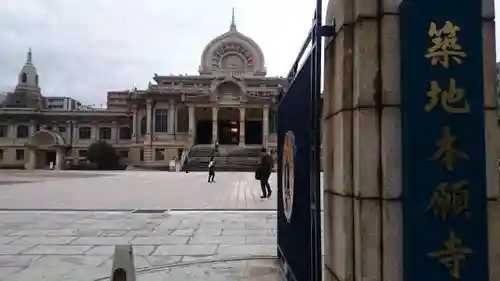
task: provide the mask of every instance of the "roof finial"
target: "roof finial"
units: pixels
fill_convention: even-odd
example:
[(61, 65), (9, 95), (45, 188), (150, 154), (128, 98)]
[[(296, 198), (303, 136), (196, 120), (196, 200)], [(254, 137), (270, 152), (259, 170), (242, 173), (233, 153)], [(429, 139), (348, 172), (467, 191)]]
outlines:
[(31, 47), (30, 47), (28, 52), (27, 59), (27, 63), (32, 63), (32, 54)]
[(232, 11), (232, 19), (230, 27), (230, 30), (234, 31), (236, 30), (235, 15), (235, 9), (233, 6)]

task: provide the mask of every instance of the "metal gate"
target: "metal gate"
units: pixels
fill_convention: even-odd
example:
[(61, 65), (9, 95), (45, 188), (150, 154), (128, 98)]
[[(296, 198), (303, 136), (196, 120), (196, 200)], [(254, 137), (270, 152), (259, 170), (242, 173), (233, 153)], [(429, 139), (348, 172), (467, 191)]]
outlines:
[[(322, 26), (322, 5), (321, 0), (317, 0), (313, 23), (306, 40), (288, 76), (289, 84), (286, 90), (281, 96), (277, 109), (278, 143), (278, 253), (281, 271), (286, 280), (301, 281), (322, 281), (322, 261), (320, 183), (320, 134), (321, 118), (320, 114), (321, 94), (320, 89), (322, 72), (321, 62), (322, 36), (333, 36), (333, 27)], [(311, 50), (303, 58), (309, 45)], [(305, 62), (299, 67), (301, 61)]]

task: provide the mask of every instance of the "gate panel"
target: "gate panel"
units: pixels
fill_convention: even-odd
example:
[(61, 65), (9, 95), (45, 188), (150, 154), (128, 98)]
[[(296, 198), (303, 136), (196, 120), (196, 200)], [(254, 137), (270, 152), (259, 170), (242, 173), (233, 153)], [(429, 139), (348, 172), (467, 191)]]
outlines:
[(311, 170), (310, 154), (312, 142), (311, 134), (313, 134), (310, 121), (311, 107), (310, 101), (312, 93), (311, 85), (313, 77), (311, 71), (311, 55), (306, 61), (278, 105), (278, 201), (278, 255), (280, 259), (283, 273), (288, 280), (309, 281), (311, 274), (311, 262), (313, 258), (311, 249), (313, 245), (311, 229), (311, 194), (310, 190)]

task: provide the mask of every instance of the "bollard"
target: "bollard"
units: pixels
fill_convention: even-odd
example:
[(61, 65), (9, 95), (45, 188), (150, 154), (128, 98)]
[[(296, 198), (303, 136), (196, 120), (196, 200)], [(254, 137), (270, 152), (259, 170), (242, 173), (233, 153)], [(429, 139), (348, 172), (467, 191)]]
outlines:
[(111, 276), (111, 281), (136, 281), (135, 266), (134, 267), (133, 250), (132, 245), (116, 245), (115, 248), (113, 260), (113, 264)]

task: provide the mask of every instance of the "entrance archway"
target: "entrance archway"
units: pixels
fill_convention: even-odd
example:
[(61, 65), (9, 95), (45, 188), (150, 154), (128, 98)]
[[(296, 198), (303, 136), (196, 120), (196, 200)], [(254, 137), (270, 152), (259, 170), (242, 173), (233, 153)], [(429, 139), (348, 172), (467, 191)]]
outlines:
[(247, 108), (245, 114), (246, 112), (245, 121), (245, 144), (250, 145), (263, 145), (263, 112), (262, 108)]
[(25, 169), (38, 169), (49, 168), (52, 164), (54, 169), (60, 170), (64, 168), (64, 158), (67, 146), (64, 139), (61, 135), (54, 131), (43, 129), (30, 136), (25, 146), (29, 149), (29, 158), (25, 165)]
[(212, 115), (212, 108), (202, 107), (198, 107), (195, 109), (196, 127), (196, 144), (212, 144), (212, 130), (213, 126)]
[(239, 108), (233, 107), (223, 107), (218, 109), (218, 140), (219, 144), (234, 145), (238, 145), (240, 136)]

